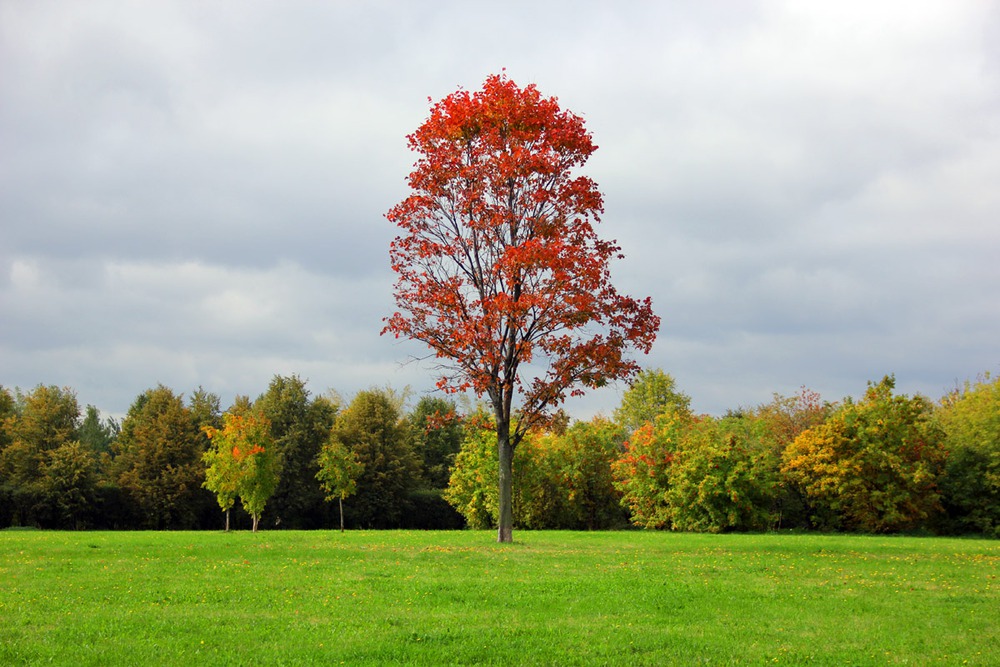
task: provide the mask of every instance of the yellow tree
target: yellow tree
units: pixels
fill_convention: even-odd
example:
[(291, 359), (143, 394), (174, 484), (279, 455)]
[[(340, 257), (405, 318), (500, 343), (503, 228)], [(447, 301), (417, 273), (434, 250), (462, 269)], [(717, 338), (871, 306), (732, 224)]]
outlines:
[(216, 496), (217, 501), (225, 516), (225, 531), (230, 532), (230, 512), (238, 496), (238, 479), (240, 471), (238, 464), (233, 454), (233, 447), (230, 447), (223, 437), (216, 437), (218, 431), (211, 427), (205, 427), (212, 442), (211, 446), (203, 455), (203, 459), (207, 466), (203, 487), (213, 492)]
[(268, 500), (274, 492), (280, 478), (280, 461), (276, 455), (274, 443), (270, 433), (270, 422), (261, 414), (235, 414), (230, 412), (223, 415), (223, 428), (219, 429), (209, 426), (202, 427), (212, 443), (212, 448), (203, 457), (208, 466), (204, 486), (215, 493), (220, 506), (226, 513), (226, 529), (229, 530), (229, 511), (237, 496), (252, 520), (252, 530), (257, 533), (260, 517)]
[(857, 402), (849, 400), (823, 423), (800, 434), (783, 453), (782, 473), (802, 490), (811, 503), (816, 524), (870, 532), (887, 532), (917, 527), (940, 509), (940, 495), (936, 486), (946, 458), (941, 430), (931, 421), (932, 405), (923, 397), (893, 396), (895, 378), (888, 376), (877, 384), (870, 383), (863, 399)]

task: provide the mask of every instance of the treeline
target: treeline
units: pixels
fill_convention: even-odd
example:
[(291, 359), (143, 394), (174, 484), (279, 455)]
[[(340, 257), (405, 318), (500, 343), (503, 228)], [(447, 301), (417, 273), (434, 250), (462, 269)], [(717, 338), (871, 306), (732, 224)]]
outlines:
[[(339, 525), (339, 517), (317, 478), (320, 452), (336, 437), (346, 442), (363, 467), (354, 496), (343, 507), (348, 526), (370, 528), (459, 528), (464, 519), (441, 498), (451, 463), (462, 442), (457, 428), (426, 428), (430, 415), (455, 412), (453, 403), (432, 396), (420, 399), (413, 410), (403, 415), (404, 397), (389, 389), (362, 391), (345, 407), (336, 396), (312, 396), (299, 376), (275, 376), (264, 393), (254, 400), (242, 395), (223, 413), (218, 396), (199, 388), (186, 399), (163, 385), (147, 390), (137, 397), (121, 422), (103, 418), (93, 405), (82, 414), (73, 389), (40, 385), (28, 393), (0, 388), (0, 525), (79, 529), (220, 529), (227, 518), (221, 509), (226, 490), (206, 489), (206, 472), (212, 465), (213, 443), (208, 434), (225, 428), (227, 414), (254, 414), (268, 427), (266, 441), (276, 463), (276, 483), (267, 492), (260, 524), (264, 528), (314, 529)], [(233, 522), (237, 527), (250, 525), (245, 498), (233, 507)]]
[[(1000, 535), (1000, 380), (985, 376), (938, 399), (896, 394), (893, 376), (869, 385), (862, 398), (830, 403), (809, 390), (716, 417), (692, 413), (689, 399), (662, 370), (640, 373), (612, 417), (572, 422), (563, 413), (521, 442), (514, 459), (514, 524), (521, 528), (613, 529), (630, 526), (707, 532), (788, 529)], [(218, 397), (199, 389), (187, 400), (162, 385), (139, 395), (120, 425), (88, 405), (82, 418), (73, 390), (41, 386), (26, 394), (0, 389), (0, 524), (62, 528), (221, 529), (226, 497), (232, 506), (237, 487), (226, 487), (220, 455), (258, 453), (268, 472), (242, 500), (267, 528), (329, 528), (340, 524), (339, 499), (349, 528), (493, 528), (497, 517), (497, 458), (491, 416), (480, 406), (460, 410), (452, 400), (424, 396), (408, 411), (406, 397), (387, 388), (362, 391), (346, 406), (335, 396), (311, 396), (300, 378), (276, 376), (256, 401), (241, 396), (223, 413)], [(266, 427), (254, 441), (226, 439), (218, 434), (239, 434), (239, 424)], [(236, 526), (250, 525), (250, 518), (235, 504)]]

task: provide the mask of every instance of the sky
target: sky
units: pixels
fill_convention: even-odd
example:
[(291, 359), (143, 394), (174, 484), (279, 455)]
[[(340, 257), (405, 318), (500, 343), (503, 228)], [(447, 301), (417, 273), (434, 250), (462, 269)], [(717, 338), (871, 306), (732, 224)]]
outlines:
[[(379, 335), (394, 307), (387, 247), (396, 233), (383, 214), (407, 195), (405, 179), (415, 160), (404, 139), (426, 119), (432, 102), (502, 71), (520, 85), (532, 84), (584, 119), (599, 148), (581, 172), (597, 181), (606, 203), (598, 234), (618, 241), (625, 256), (611, 266), (619, 292), (651, 299), (662, 324), (657, 343), (640, 364), (670, 372), (697, 411), (718, 414), (810, 388), (831, 402), (863, 393), (868, 382), (894, 373), (898, 391), (938, 398), (969, 378), (1000, 370), (1000, 4), (977, 0), (802, 2), (373, 1), (103, 2), (0, 0), (0, 385), (28, 390), (40, 384), (72, 387), (80, 401), (119, 418), (140, 393), (161, 383), (188, 396), (199, 387), (220, 395), (225, 408), (237, 394), (260, 395), (274, 375), (300, 375), (317, 396), (333, 389), (345, 398), (372, 386), (430, 392), (437, 377), (420, 344)], [(570, 401), (565, 408), (578, 420), (613, 412), (627, 386), (618, 384)]]

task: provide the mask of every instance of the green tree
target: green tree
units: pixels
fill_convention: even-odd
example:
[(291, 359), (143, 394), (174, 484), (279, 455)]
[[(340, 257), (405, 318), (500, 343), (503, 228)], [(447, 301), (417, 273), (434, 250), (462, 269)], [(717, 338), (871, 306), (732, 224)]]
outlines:
[(240, 439), (244, 444), (245, 449), (234, 447), (235, 458), (243, 471), (238, 488), (241, 504), (252, 519), (252, 531), (256, 534), (264, 508), (276, 489), (280, 479), (281, 462), (276, 453), (276, 449), (269, 432), (269, 422), (262, 417), (232, 415), (228, 418), (239, 420)]
[(427, 486), (433, 489), (443, 489), (447, 486), (455, 457), (460, 449), (463, 436), (461, 422), (454, 402), (443, 398), (426, 396), (420, 399), (409, 417), (414, 435), (414, 449), (421, 461), (421, 475)]
[(495, 481), (498, 473), (498, 461), (496, 455), (496, 436), (492, 418), (481, 410), (467, 418), (460, 450), (456, 456), (449, 483), (443, 495), (446, 501), (454, 507), (465, 519), (469, 527), (476, 529), (495, 528), (499, 512), (498, 491)]
[[(236, 395), (232, 404), (227, 411), (228, 413), (238, 415), (247, 415), (253, 413), (254, 408), (254, 404), (247, 395)], [(220, 424), (216, 424), (215, 427), (218, 428)]]
[(936, 419), (944, 433), (944, 442), (949, 454), (941, 484), (944, 505), (948, 513), (952, 530), (980, 532), (1000, 538), (1000, 377), (994, 378), (987, 374), (974, 383), (966, 382), (964, 387), (944, 396), (936, 412)]
[(895, 379), (888, 375), (878, 384), (870, 383), (862, 400), (856, 402), (849, 399), (822, 424), (804, 432), (784, 451), (781, 470), (786, 479), (799, 487), (810, 501), (814, 522), (818, 527), (879, 532), (906, 530), (924, 526), (941, 508), (937, 483), (945, 462), (942, 431), (931, 420), (933, 406), (923, 397), (894, 396)]
[(515, 454), (512, 468), (516, 474), (513, 487), (513, 517), (515, 527), (533, 529), (552, 529), (574, 527), (575, 518), (570, 505), (566, 453), (561, 436), (553, 431), (535, 429), (526, 434)]
[(82, 529), (88, 526), (88, 518), (94, 511), (96, 502), (98, 477), (96, 453), (89, 447), (78, 441), (67, 442), (52, 450), (46, 451), (40, 467), (38, 490), (45, 517), (42, 524), (54, 527)]
[(623, 525), (628, 521), (620, 505), (620, 493), (615, 489), (611, 472), (611, 463), (618, 457), (624, 436), (621, 426), (602, 418), (597, 418), (589, 422), (559, 423), (551, 430), (530, 432), (515, 456), (516, 479), (514, 512), (516, 525), (532, 529), (604, 529)]
[(682, 406), (671, 408), (633, 433), (619, 458), (612, 466), (616, 487), (622, 492), (622, 503), (629, 509), (632, 522), (641, 527), (707, 532), (769, 528), (775, 520), (774, 504), (779, 484), (778, 461), (765, 424), (755, 419), (733, 416), (720, 419), (693, 415)]
[(100, 412), (94, 405), (87, 405), (84, 418), (80, 426), (78, 434), (80, 442), (97, 454), (110, 453), (112, 444), (120, 432), (120, 426), (114, 418), (110, 417), (102, 420), (100, 416)]
[(205, 479), (202, 458), (207, 440), (189, 409), (183, 404), (183, 397), (162, 385), (144, 392), (134, 401), (122, 423), (120, 435), (114, 445), (113, 476), (139, 513), (138, 522), (144, 527), (153, 529), (174, 528), (188, 529), (194, 527), (207, 497), (201, 486)]
[(357, 489), (357, 480), (365, 468), (354, 452), (348, 450), (346, 446), (331, 434), (331, 438), (324, 445), (320, 453), (318, 462), (319, 470), (317, 477), (323, 490), (327, 494), (326, 500), (338, 500), (341, 533), (345, 530), (343, 507), (343, 500), (355, 493)]
[(204, 487), (215, 494), (217, 502), (225, 517), (225, 531), (230, 532), (230, 513), (239, 495), (239, 485), (241, 473), (241, 467), (234, 453), (233, 448), (225, 437), (214, 437), (215, 429), (209, 432), (211, 446), (203, 453), (203, 460), (206, 466)]
[(625, 438), (625, 434), (619, 424), (597, 416), (589, 422), (574, 422), (559, 439), (560, 447), (565, 453), (563, 457), (563, 479), (568, 495), (568, 502), (574, 517), (574, 525), (564, 527), (596, 530), (615, 528), (627, 523), (627, 517), (621, 505), (621, 493), (615, 488), (611, 465), (620, 456)]
[(730, 530), (763, 530), (773, 526), (777, 518), (773, 510), (779, 486), (779, 462), (763, 422), (748, 418), (730, 417), (719, 419), (705, 416), (692, 419), (686, 425), (668, 472), (669, 485), (665, 497), (670, 509), (670, 526), (677, 531), (720, 532)]
[(271, 381), (267, 391), (254, 401), (254, 409), (260, 411), (269, 421), (281, 467), (281, 477), (270, 502), (276, 525), (291, 528), (318, 528), (324, 524), (329, 514), (322, 491), (316, 483), (318, 468), (317, 458), (335, 420), (338, 406), (325, 397), (311, 398), (304, 381), (297, 375), (285, 376), (275, 375)]
[(369, 389), (358, 393), (347, 408), (338, 415), (329, 437), (344, 444), (357, 458), (364, 468), (357, 481), (357, 499), (347, 511), (354, 524), (370, 528), (399, 527), (407, 504), (407, 496), (419, 480), (420, 463), (413, 450), (412, 433), (408, 422), (402, 418), (399, 398), (387, 389)]
[(629, 388), (623, 396), (620, 406), (614, 412), (615, 421), (630, 433), (635, 431), (644, 425), (655, 421), (657, 417), (667, 412), (679, 414), (690, 413), (690, 397), (678, 390), (674, 378), (660, 369), (647, 369), (639, 372), (630, 384)]
[[(202, 457), (207, 466), (204, 486), (215, 493), (218, 504), (226, 516), (226, 532), (230, 529), (229, 513), (237, 498), (252, 520), (252, 531), (257, 532), (261, 515), (280, 478), (280, 462), (277, 455), (268, 420), (258, 413), (243, 411), (224, 413), (221, 428), (201, 426), (212, 444)], [(239, 402), (238, 409), (242, 409), (243, 402)]]
[(206, 391), (203, 387), (199, 386), (192, 394), (188, 401), (189, 409), (193, 418), (199, 427), (210, 426), (218, 429), (222, 423), (223, 419), (221, 408), (221, 399), (217, 394)]

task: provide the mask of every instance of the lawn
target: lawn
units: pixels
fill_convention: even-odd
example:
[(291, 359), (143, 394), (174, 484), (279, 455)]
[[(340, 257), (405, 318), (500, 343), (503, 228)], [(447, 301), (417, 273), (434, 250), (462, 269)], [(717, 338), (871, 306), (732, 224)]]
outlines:
[(440, 532), (65, 532), (1, 531), (0, 536), (0, 664), (134, 665), (321, 664), (829, 664), (1000, 664), (1000, 541), (827, 535), (700, 535), (645, 532), (515, 532), (515, 544), (498, 545), (490, 532)]

